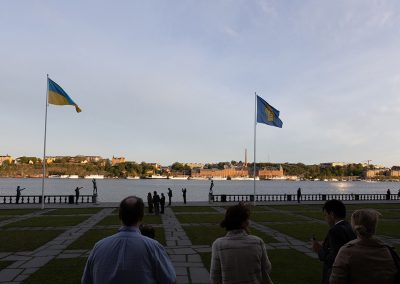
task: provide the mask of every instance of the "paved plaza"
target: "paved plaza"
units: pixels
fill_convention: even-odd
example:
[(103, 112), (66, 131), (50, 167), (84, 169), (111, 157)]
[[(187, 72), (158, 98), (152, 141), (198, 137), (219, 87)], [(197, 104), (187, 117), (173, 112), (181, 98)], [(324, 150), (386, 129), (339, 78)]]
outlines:
[[(94, 214), (87, 214), (83, 221), (75, 225), (61, 226), (31, 226), (9, 227), (13, 224), (47, 216), (66, 206), (58, 206), (41, 210), (35, 210), (30, 213), (13, 216), (9, 218), (0, 219), (0, 230), (4, 233), (18, 231), (22, 234), (27, 231), (61, 231), (57, 236), (31, 251), (6, 251), (0, 250), (0, 261), (9, 264), (0, 271), (0, 283), (22, 283), (41, 268), (45, 266), (54, 259), (87, 259), (91, 249), (69, 249), (69, 246), (92, 229), (104, 229), (117, 230), (119, 225), (98, 225), (101, 221), (116, 215), (117, 204), (105, 204), (97, 206), (88, 205), (92, 208), (97, 209)], [(179, 220), (180, 216), (186, 217), (195, 216), (200, 219), (202, 215), (215, 216), (221, 219), (225, 210), (225, 204), (212, 204), (203, 203), (194, 205), (208, 206), (211, 212), (176, 210), (180, 207), (167, 207), (161, 218), (160, 224), (153, 225), (158, 230), (163, 230), (165, 238), (165, 247), (172, 261), (176, 271), (178, 283), (209, 283), (209, 271), (202, 259), (202, 254), (211, 252), (210, 244), (193, 244), (186, 232), (187, 228), (192, 228), (201, 235), (204, 228), (218, 226), (214, 223), (210, 224), (187, 222), (181, 223)], [(302, 239), (298, 239), (279, 230), (280, 226), (286, 226), (307, 223), (325, 226), (324, 220), (303, 215), (301, 221), (297, 221), (298, 214), (286, 210), (288, 206), (283, 204), (282, 209), (278, 206), (264, 205), (260, 214), (270, 214), (267, 216), (285, 216), (285, 220), (276, 222), (252, 221), (251, 227), (268, 237), (270, 241), (266, 242), (267, 251), (280, 250), (294, 250), (312, 259), (316, 259), (316, 254), (311, 251), (309, 241)], [(380, 236), (387, 242), (393, 245), (400, 245), (400, 240), (396, 238)], [(76, 209), (80, 207), (84, 209), (85, 205), (72, 207)], [(19, 206), (18, 209), (26, 208), (30, 206)], [(17, 208), (9, 205), (9, 209)]]

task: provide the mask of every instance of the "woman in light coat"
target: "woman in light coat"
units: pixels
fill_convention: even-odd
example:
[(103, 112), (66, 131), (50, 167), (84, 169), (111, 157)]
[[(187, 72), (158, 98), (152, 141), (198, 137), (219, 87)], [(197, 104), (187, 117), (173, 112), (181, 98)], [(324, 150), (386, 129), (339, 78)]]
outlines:
[(212, 254), (210, 274), (211, 283), (216, 284), (242, 283), (267, 284), (272, 284), (269, 274), (271, 270), (271, 264), (268, 258), (264, 242), (260, 237), (249, 235), (248, 231), (250, 212), (249, 208), (242, 204), (238, 204), (227, 209), (225, 217), (220, 226), (227, 230), (226, 236), (216, 239), (212, 246)]
[(394, 261), (388, 248), (379, 240), (374, 237), (378, 220), (380, 213), (375, 210), (369, 209), (362, 209), (354, 212), (351, 217), (351, 222), (353, 229), (357, 235), (357, 239), (349, 242), (341, 247), (333, 265), (329, 283), (332, 284), (393, 284), (395, 275), (397, 271)]

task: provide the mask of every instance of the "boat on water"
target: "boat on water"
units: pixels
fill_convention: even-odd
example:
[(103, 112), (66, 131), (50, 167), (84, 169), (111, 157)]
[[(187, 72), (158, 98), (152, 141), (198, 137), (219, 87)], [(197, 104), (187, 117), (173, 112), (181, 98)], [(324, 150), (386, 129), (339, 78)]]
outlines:
[(104, 175), (88, 175), (83, 178), (87, 179), (104, 179)]
[(137, 180), (141, 178), (137, 176), (129, 176), (125, 178), (131, 180)]
[[(231, 180), (234, 181), (254, 181), (254, 178), (251, 177), (232, 177)], [(258, 177), (255, 178), (256, 180), (260, 180), (260, 178)]]
[(64, 179), (69, 177), (69, 175), (60, 175), (60, 178)]
[(50, 179), (57, 178), (61, 178), (61, 176), (59, 175), (49, 175), (48, 178), (52, 178)]
[(209, 178), (203, 177), (189, 177), (188, 180), (209, 180)]
[(153, 179), (167, 179), (168, 177), (167, 176), (157, 175), (152, 175), (152, 176), (148, 178)]
[(77, 179), (80, 177), (77, 175), (69, 175), (69, 177), (67, 178), (72, 179)]
[(227, 177), (215, 176), (217, 177), (212, 177), (211, 180), (227, 180)]
[(173, 177), (175, 176), (170, 176), (167, 178), (174, 180), (186, 180), (189, 178), (185, 176), (179, 176)]

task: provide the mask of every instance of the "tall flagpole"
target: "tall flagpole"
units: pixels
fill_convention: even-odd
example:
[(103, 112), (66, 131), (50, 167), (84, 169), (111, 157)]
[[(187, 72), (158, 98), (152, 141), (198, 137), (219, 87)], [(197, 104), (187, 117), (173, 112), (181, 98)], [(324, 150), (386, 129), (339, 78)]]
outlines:
[(253, 171), (253, 176), (254, 182), (253, 180), (254, 188), (254, 193), (253, 204), (255, 207), (256, 189), (256, 134), (257, 116), (257, 95), (255, 91), (255, 114), (254, 131), (254, 154)]
[(42, 195), (41, 209), (44, 209), (44, 189), (46, 170), (46, 144), (47, 126), (47, 116), (48, 100), (48, 96), (49, 90), (48, 81), (49, 77), (47, 73), (47, 78), (46, 82), (47, 86), (46, 96), (45, 113), (45, 123), (44, 140), (44, 144), (43, 163), (43, 167), (42, 186)]

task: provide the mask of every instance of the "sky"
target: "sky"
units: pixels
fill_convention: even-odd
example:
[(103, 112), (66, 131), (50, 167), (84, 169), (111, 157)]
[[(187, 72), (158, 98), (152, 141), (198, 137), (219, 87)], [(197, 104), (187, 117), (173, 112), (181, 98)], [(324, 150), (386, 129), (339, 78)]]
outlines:
[(400, 117), (400, 1), (356, 0), (322, 1), (318, 0), (291, 1), (247, 0), (91, 1), (42, 1), (36, 0), (24, 1), (0, 0), (0, 122), (0, 155), (43, 157), (44, 129), (47, 85), (46, 74), (61, 86), (83, 111), (77, 114), (73, 106), (48, 106), (46, 155), (99, 155), (104, 157), (123, 156), (132, 161), (157, 162), (167, 166), (176, 161), (209, 163), (221, 161), (244, 160), (245, 148), (248, 153), (248, 161), (253, 161), (255, 92), (280, 111), (283, 128), (256, 124), (256, 160), (260, 162), (317, 164), (324, 162), (366, 162), (385, 166), (400, 165), (400, 132), (397, 127)]

